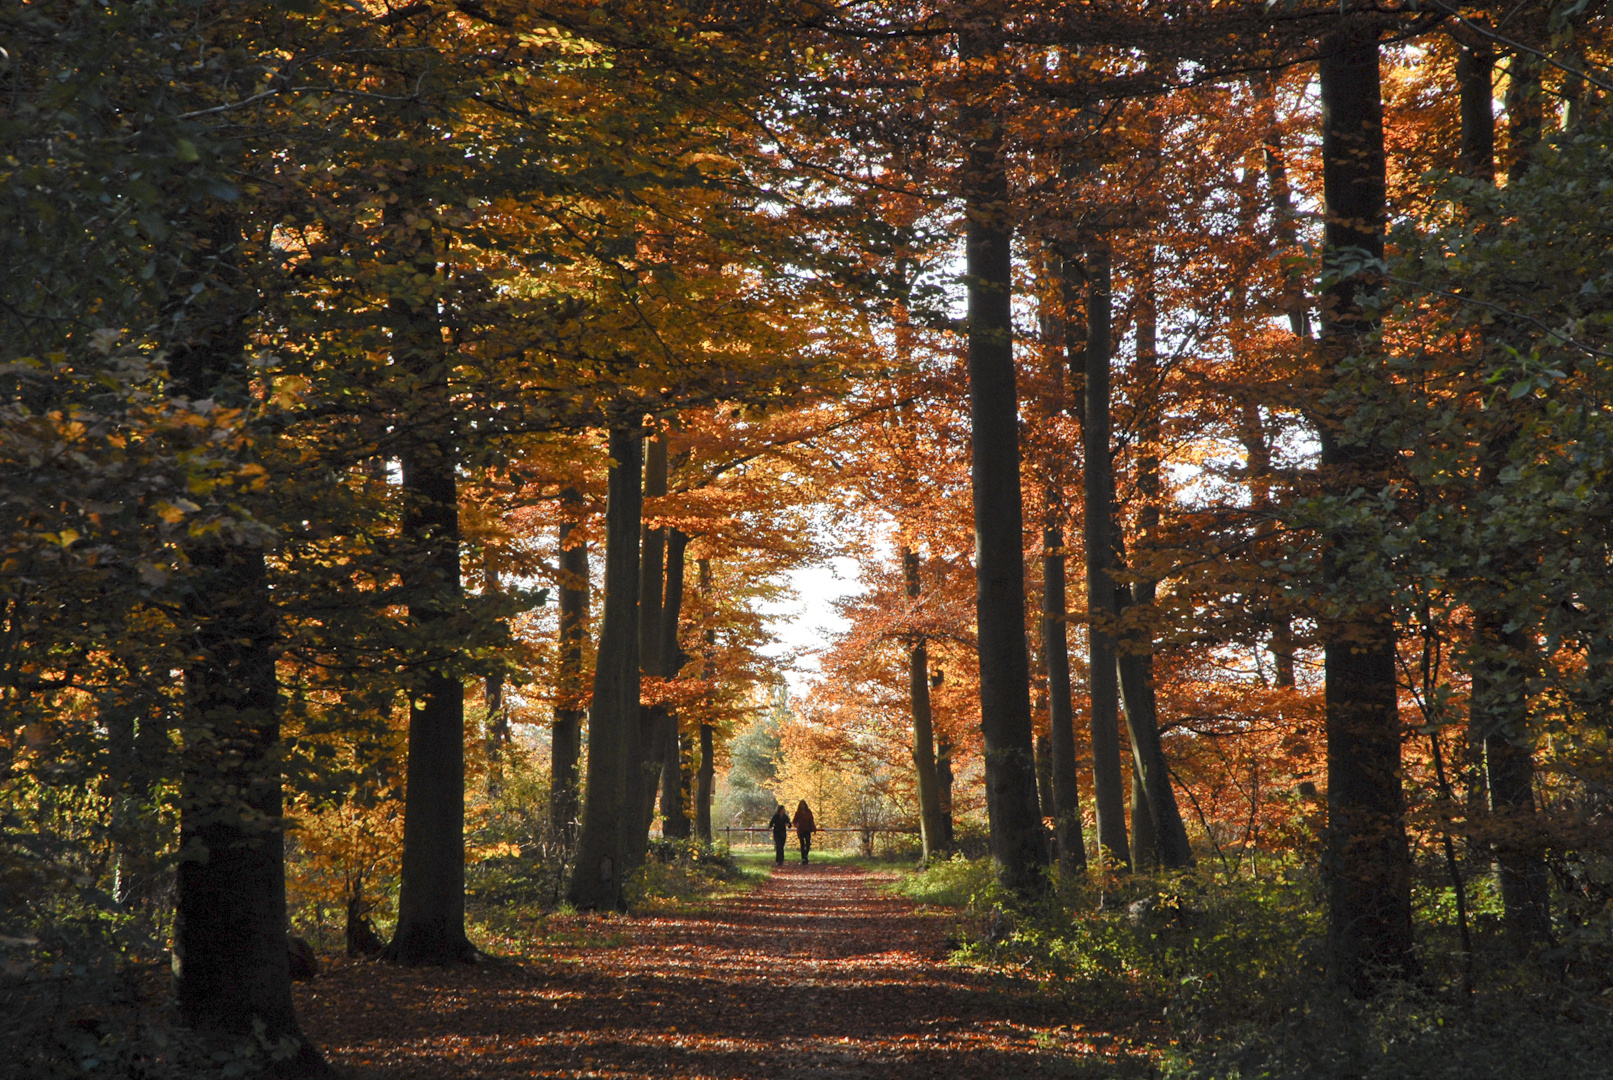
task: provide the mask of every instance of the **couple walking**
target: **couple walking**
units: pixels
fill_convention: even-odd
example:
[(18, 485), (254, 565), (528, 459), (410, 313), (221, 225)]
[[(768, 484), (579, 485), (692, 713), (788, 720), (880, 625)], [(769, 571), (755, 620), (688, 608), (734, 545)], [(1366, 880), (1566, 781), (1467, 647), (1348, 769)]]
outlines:
[(808, 863), (812, 835), (816, 830), (814, 817), (805, 800), (801, 800), (792, 821), (784, 806), (780, 803), (769, 823), (773, 833), (777, 865), (783, 865), (785, 860), (785, 849), (788, 829), (792, 826), (796, 829), (800, 845), (802, 864)]

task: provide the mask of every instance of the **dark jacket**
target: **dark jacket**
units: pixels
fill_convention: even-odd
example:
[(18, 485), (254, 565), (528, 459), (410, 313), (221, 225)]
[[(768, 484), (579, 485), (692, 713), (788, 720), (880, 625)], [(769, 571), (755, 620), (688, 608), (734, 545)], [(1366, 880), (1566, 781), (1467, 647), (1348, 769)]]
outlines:
[(775, 812), (769, 823), (776, 838), (782, 839), (791, 825), (790, 817), (781, 806)]
[(796, 813), (793, 824), (799, 834), (810, 834), (816, 831), (815, 820), (810, 808), (802, 806)]

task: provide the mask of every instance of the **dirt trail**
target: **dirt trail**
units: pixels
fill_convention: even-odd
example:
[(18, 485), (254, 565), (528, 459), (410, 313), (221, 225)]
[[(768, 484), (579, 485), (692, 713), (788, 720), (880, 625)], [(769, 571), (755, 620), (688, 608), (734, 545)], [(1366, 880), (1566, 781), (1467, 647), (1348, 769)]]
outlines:
[(536, 960), (462, 968), (402, 970), (371, 963), (342, 964), (298, 990), (305, 1028), (336, 1064), (362, 1078), (465, 1077), (675, 1077), (759, 1080), (1069, 1077), (1137, 1075), (1137, 1071), (1094, 1049), (1090, 1037), (1066, 1026), (1067, 1012), (1035, 994), (1031, 984), (948, 965), (944, 943), (946, 923), (880, 891), (856, 867), (787, 865), (759, 889), (692, 914), (645, 918), (553, 920), (550, 927), (570, 925), (578, 943), (544, 947)]

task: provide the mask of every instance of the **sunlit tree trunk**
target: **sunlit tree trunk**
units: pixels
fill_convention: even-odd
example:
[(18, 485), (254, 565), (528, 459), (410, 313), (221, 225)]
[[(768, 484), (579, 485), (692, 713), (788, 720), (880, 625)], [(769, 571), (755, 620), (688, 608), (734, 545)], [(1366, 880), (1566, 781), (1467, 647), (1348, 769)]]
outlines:
[(1114, 488), (1111, 452), (1110, 368), (1111, 346), (1110, 253), (1106, 245), (1093, 244), (1086, 258), (1087, 308), (1082, 420), (1084, 459), (1084, 533), (1088, 611), (1090, 727), (1100, 864), (1104, 869), (1127, 869), (1131, 862), (1125, 819), (1125, 790), (1121, 766), (1118, 661), (1113, 622), (1117, 608), (1113, 573), (1116, 544), (1113, 529)]
[(560, 492), (561, 523), (559, 527), (559, 624), (558, 628), (557, 701), (551, 726), (551, 822), (555, 832), (568, 846), (576, 840), (578, 808), (578, 771), (581, 750), (582, 694), (582, 671), (589, 591), (589, 564), (587, 542), (577, 532), (583, 512), (583, 497), (576, 487), (566, 487)]
[[(1011, 236), (1003, 137), (1000, 126), (987, 109), (974, 108), (963, 119), (969, 144), (965, 169), (966, 271), (968, 286), (967, 362), (970, 387), (972, 446), (971, 480), (976, 540), (977, 618), (986, 797), (993, 857), (1000, 881), (1014, 893), (1034, 893), (1043, 887), (1045, 858), (1036, 793), (1029, 692), (1029, 664), (1025, 632), (1025, 596), (1017, 389), (1012, 344), (1011, 294), (1012, 290)], [(968, 60), (994, 53), (997, 45), (972, 35), (961, 35), (959, 48)]]
[[(1326, 861), (1329, 899), (1328, 955), (1333, 976), (1356, 995), (1370, 994), (1384, 976), (1408, 976), (1416, 970), (1410, 907), (1411, 868), (1404, 820), (1394, 632), (1388, 597), (1368, 590), (1356, 561), (1374, 538), (1337, 525), (1324, 536), (1323, 577), (1336, 611), (1319, 621), (1324, 648), (1329, 820)], [(1387, 208), (1377, 28), (1356, 22), (1329, 33), (1321, 43), (1320, 71), (1324, 197), (1324, 264), (1333, 267), (1348, 258), (1382, 258)], [(1376, 491), (1386, 459), (1370, 432), (1352, 429), (1348, 362), (1375, 349), (1375, 322), (1363, 301), (1374, 286), (1368, 273), (1341, 277), (1327, 286), (1323, 308), (1322, 361), (1332, 388), (1321, 419), (1322, 464), (1330, 491), (1342, 496), (1363, 486)]]
[(640, 535), (642, 512), (642, 449), (638, 427), (612, 426), (609, 437), (610, 457), (606, 518), (605, 589), (589, 722), (588, 763), (577, 859), (566, 897), (578, 908), (605, 911), (621, 907), (621, 885), (629, 851), (642, 835), (637, 806), (630, 801), (630, 792), (642, 792), (639, 688), (640, 676), (638, 605)]

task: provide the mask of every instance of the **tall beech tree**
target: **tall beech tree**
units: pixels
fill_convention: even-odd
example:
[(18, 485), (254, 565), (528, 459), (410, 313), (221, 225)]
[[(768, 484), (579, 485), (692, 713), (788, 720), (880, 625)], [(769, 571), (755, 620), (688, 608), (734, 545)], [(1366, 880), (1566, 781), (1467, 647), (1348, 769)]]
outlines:
[(1370, 994), (1384, 975), (1410, 976), (1416, 969), (1410, 904), (1411, 864), (1405, 828), (1394, 630), (1389, 582), (1366, 562), (1377, 539), (1351, 516), (1352, 491), (1376, 491), (1384, 481), (1387, 452), (1369, 406), (1376, 387), (1375, 260), (1382, 260), (1387, 206), (1377, 23), (1369, 17), (1350, 17), (1323, 38), (1320, 45), (1324, 206), (1324, 293), (1321, 352), (1327, 386), (1318, 417), (1324, 483), (1337, 508), (1333, 523), (1324, 528), (1322, 574), (1327, 609), (1320, 630), (1324, 648), (1329, 818), (1327, 837), (1328, 955), (1332, 975), (1357, 996)]
[(589, 590), (589, 564), (587, 542), (577, 534), (583, 510), (582, 493), (572, 485), (560, 491), (559, 562), (559, 617), (557, 639), (556, 703), (551, 726), (551, 823), (558, 836), (575, 841), (577, 827), (581, 726), (584, 711), (580, 708)]
[[(704, 717), (699, 725), (699, 742), (700, 762), (696, 773), (695, 792), (695, 835), (698, 840), (708, 845), (713, 842), (711, 815), (711, 805), (715, 780), (715, 727)], [(711, 558), (702, 555), (697, 562), (700, 597), (709, 611), (712, 601), (712, 577)], [(715, 653), (716, 631), (715, 626), (709, 626), (702, 632), (705, 655), (702, 659), (702, 669), (709, 665), (709, 658)]]
[[(912, 734), (912, 756), (919, 807), (919, 819), (922, 856), (926, 862), (941, 850), (942, 831), (940, 795), (936, 767), (933, 715), (930, 698), (928, 647), (924, 637), (917, 636), (908, 644), (908, 695)], [(917, 600), (921, 595), (920, 556), (908, 548), (904, 548), (901, 554), (906, 595), (910, 602)]]
[[(268, 1039), (291, 1039), (296, 1049), (279, 1070), (288, 1075), (325, 1075), (329, 1068), (298, 1027), (291, 995), (286, 925), (279, 687), (275, 669), (279, 647), (278, 614), (270, 593), (262, 532), (238, 530), (193, 538), (185, 554), (195, 571), (184, 605), (190, 659), (185, 668), (179, 865), (176, 870), (173, 961), (176, 996), (186, 1021), (199, 1029), (244, 1037), (260, 1024)], [(172, 391), (193, 400), (240, 408), (250, 404), (244, 240), (234, 210), (218, 205), (200, 221), (193, 269), (183, 277), (188, 305), (171, 350)]]
[(1083, 492), (1083, 538), (1085, 549), (1089, 660), (1088, 666), (1090, 734), (1093, 757), (1093, 785), (1100, 867), (1125, 869), (1132, 864), (1125, 819), (1125, 790), (1120, 761), (1118, 652), (1113, 621), (1117, 609), (1114, 574), (1114, 489), (1111, 444), (1111, 255), (1107, 244), (1097, 241), (1088, 246), (1085, 257), (1086, 305), (1082, 382)]
[(1135, 309), (1136, 345), (1132, 372), (1136, 411), (1143, 415), (1136, 425), (1140, 445), (1136, 462), (1136, 489), (1139, 500), (1137, 537), (1133, 552), (1142, 568), (1134, 571), (1134, 583), (1119, 585), (1116, 591), (1119, 610), (1132, 616), (1133, 629), (1123, 634), (1118, 657), (1120, 687), (1133, 754), (1133, 833), (1142, 836), (1139, 816), (1146, 821), (1148, 845), (1136, 841), (1134, 855), (1140, 862), (1156, 860), (1169, 869), (1191, 865), (1194, 859), (1160, 741), (1154, 677), (1154, 632), (1151, 616), (1157, 590), (1149, 549), (1159, 525), (1160, 467), (1158, 452), (1160, 429), (1158, 414), (1157, 298), (1155, 293), (1153, 257), (1150, 251), (1140, 261)]
[(590, 714), (585, 798), (574, 871), (567, 888), (567, 899), (580, 909), (613, 910), (622, 906), (621, 887), (641, 830), (634, 795), (643, 796), (638, 609), (639, 605), (643, 457), (642, 430), (619, 422), (609, 429), (608, 446), (610, 457), (606, 515), (604, 596)]
[(971, 479), (976, 540), (977, 609), (981, 715), (986, 764), (986, 793), (993, 859), (1003, 885), (1022, 894), (1039, 890), (1046, 858), (1037, 795), (1029, 693), (1029, 659), (1026, 645), (1023, 522), (1016, 377), (1011, 316), (1013, 223), (1009, 210), (1004, 138), (990, 107), (991, 60), (1000, 53), (996, 43), (974, 30), (959, 35), (960, 56), (979, 68), (972, 86), (980, 104), (963, 111), (967, 149), (963, 180), (968, 311), (967, 345), (972, 443)]
[[(1533, 552), (1505, 542), (1478, 566), (1471, 589), (1475, 631), (1470, 651), (1469, 745), (1482, 771), (1482, 784), (1473, 784), (1474, 802), (1482, 801), (1489, 816), (1485, 832), (1498, 834), (1494, 844), (1505, 926), (1515, 948), (1522, 949), (1551, 938), (1549, 872), (1541, 853), (1529, 850), (1530, 821), (1535, 811), (1533, 744), (1530, 721), (1528, 680), (1536, 668), (1526, 624), (1505, 602), (1513, 582), (1525, 577)], [(1456, 64), (1461, 132), (1458, 165), (1461, 174), (1487, 189), (1495, 182), (1495, 121), (1493, 113), (1493, 56), (1488, 41), (1474, 33), (1472, 45), (1460, 45)], [(1542, 126), (1538, 69), (1529, 57), (1516, 56), (1506, 99), (1512, 159), (1508, 172), (1509, 187), (1525, 175)], [(1479, 443), (1475, 494), (1480, 504), (1496, 490), (1527, 422), (1527, 403), (1510, 401), (1487, 410)], [(1488, 350), (1510, 346), (1508, 321), (1502, 319), (1482, 336)], [(1490, 378), (1493, 362), (1487, 358), (1475, 378)], [(1479, 230), (1494, 231), (1497, 223), (1481, 220), (1474, 223)]]
[[(679, 631), (684, 598), (685, 562), (689, 536), (673, 526), (667, 530), (665, 583), (659, 631), (660, 677), (675, 680), (687, 660), (680, 646)], [(687, 840), (690, 834), (691, 824), (685, 808), (686, 787), (685, 752), (677, 713), (668, 707), (665, 715), (662, 754), (660, 765), (660, 802), (663, 837)]]
[[(1068, 639), (1067, 571), (1063, 519), (1066, 507), (1061, 461), (1045, 460), (1041, 614), (1042, 651), (1048, 686), (1048, 701), (1051, 804), (1042, 808), (1053, 817), (1058, 874), (1061, 881), (1076, 881), (1086, 873), (1086, 856), (1082, 827)], [(1065, 275), (1062, 260), (1053, 255), (1044, 271), (1044, 310), (1042, 326), (1047, 392), (1043, 410), (1049, 427), (1063, 405), (1067, 312), (1072, 300), (1064, 292)]]

